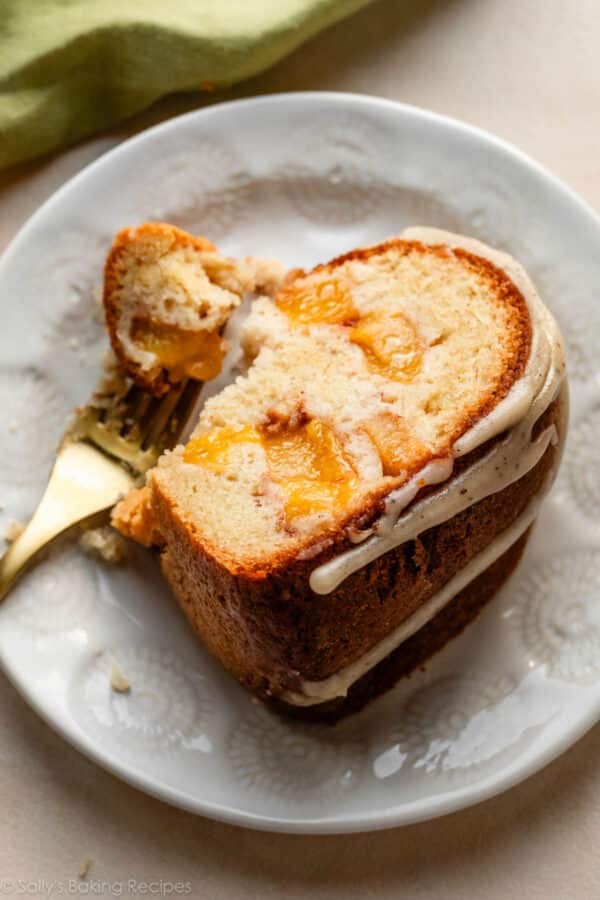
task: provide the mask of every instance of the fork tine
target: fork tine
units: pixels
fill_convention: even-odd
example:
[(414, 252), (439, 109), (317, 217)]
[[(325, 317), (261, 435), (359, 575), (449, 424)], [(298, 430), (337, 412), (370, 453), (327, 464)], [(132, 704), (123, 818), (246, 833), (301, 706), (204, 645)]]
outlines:
[(142, 449), (159, 444), (165, 447), (170, 447), (175, 443), (199, 394), (202, 387), (202, 382), (188, 380), (168, 393), (147, 425), (142, 440)]
[(150, 395), (142, 391), (137, 386), (133, 385), (126, 388), (124, 392), (118, 392), (114, 393), (105, 406), (98, 419), (109, 429), (124, 435), (126, 430), (141, 420), (153, 399)]
[(194, 412), (197, 408), (204, 382), (192, 382), (190, 381), (181, 396), (173, 415), (172, 424), (176, 426), (178, 430), (177, 437), (178, 441), (186, 436), (187, 427)]
[(127, 394), (126, 401), (128, 406), (129, 414), (133, 420), (140, 423), (144, 420), (151, 406), (156, 400), (146, 392), (134, 385), (130, 390), (131, 397)]

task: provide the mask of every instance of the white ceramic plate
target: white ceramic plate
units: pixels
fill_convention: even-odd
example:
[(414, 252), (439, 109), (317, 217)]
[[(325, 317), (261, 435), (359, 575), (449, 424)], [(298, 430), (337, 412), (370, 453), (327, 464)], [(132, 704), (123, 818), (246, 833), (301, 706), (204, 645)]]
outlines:
[[(600, 227), (594, 214), (557, 180), (511, 147), (474, 128), (416, 109), (366, 97), (329, 94), (295, 94), (224, 104), (168, 122), (118, 147), (76, 177), (37, 212), (1, 259), (0, 474), (3, 519), (27, 517), (36, 505), (69, 409), (86, 399), (97, 376), (104, 337), (93, 296), (111, 237), (118, 227), (161, 218), (210, 237), (230, 254), (271, 253), (294, 265), (311, 265), (355, 246), (392, 235), (408, 224), (434, 225), (470, 234), (512, 253), (524, 263), (562, 325), (568, 343), (573, 404), (569, 443), (559, 483), (545, 507), (518, 574), (470, 628), (432, 661), (426, 672), (411, 677), (359, 715), (333, 728), (288, 724), (259, 706), (210, 659), (189, 632), (150, 555), (132, 547), (130, 565), (113, 568), (94, 563), (71, 544), (59, 549), (24, 580), (0, 610), (0, 656), (4, 669), (32, 706), (73, 745), (137, 787), (197, 813), (257, 828), (304, 832), (335, 832), (372, 829), (429, 818), (480, 801), (527, 777), (569, 746), (600, 717), (600, 356)], [(116, 660), (134, 685), (130, 695), (111, 694), (108, 678)]]

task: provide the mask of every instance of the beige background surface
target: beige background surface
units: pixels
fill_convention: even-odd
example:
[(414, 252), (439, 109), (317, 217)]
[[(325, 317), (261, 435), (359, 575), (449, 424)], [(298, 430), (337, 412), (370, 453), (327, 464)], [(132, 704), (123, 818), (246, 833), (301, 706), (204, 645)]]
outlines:
[[(600, 900), (600, 731), (598, 727), (545, 771), (499, 798), (437, 821), (381, 833), (323, 838), (260, 834), (210, 822), (170, 808), (127, 787), (80, 756), (40, 722), (3, 678), (0, 682), (0, 894), (17, 895), (22, 886), (32, 895), (42, 895), (69, 891), (85, 857), (93, 858), (87, 889), (109, 890), (99, 882), (114, 882), (123, 896), (135, 896), (128, 879), (186, 881), (197, 898), (377, 898), (506, 898)], [(596, 208), (600, 208), (600, 2), (593, 0), (385, 0), (326, 33), (269, 72), (226, 94), (230, 97), (285, 90), (332, 89), (376, 94), (420, 105), (467, 120), (512, 141), (563, 178)], [(0, 249), (40, 202), (75, 171), (127, 134), (167, 115), (198, 105), (198, 98), (178, 98), (162, 104), (116, 134), (96, 140), (53, 159), (0, 176)]]

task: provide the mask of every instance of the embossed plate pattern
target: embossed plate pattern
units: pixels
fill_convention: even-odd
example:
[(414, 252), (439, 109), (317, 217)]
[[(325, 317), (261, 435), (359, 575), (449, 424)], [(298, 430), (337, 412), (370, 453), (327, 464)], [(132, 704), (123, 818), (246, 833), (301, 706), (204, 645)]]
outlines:
[[(33, 511), (69, 410), (86, 398), (97, 375), (104, 340), (97, 304), (103, 258), (115, 230), (148, 218), (164, 218), (213, 238), (231, 254), (269, 252), (292, 265), (309, 265), (360, 244), (388, 236), (409, 224), (435, 225), (467, 233), (514, 253), (526, 266), (563, 327), (569, 350), (572, 399), (571, 432), (559, 481), (540, 518), (523, 563), (508, 585), (473, 625), (426, 667), (358, 715), (333, 728), (303, 726), (276, 718), (236, 685), (192, 638), (147, 552), (131, 547), (129, 565), (108, 568), (82, 555), (76, 545), (60, 546), (26, 578), (0, 610), (0, 658), (5, 671), (37, 711), (79, 749), (136, 786), (195, 812), (257, 828), (305, 832), (364, 830), (419, 820), (472, 804), (523, 779), (573, 743), (600, 716), (600, 356), (600, 229), (595, 214), (554, 178), (514, 149), (473, 128), (412, 108), (354, 95), (296, 94), (221, 105), (168, 122), (118, 147), (75, 178), (36, 213), (0, 261), (0, 289), (4, 300), (0, 376), (1, 524)], [(116, 663), (132, 684), (131, 693), (111, 692), (109, 679)]]

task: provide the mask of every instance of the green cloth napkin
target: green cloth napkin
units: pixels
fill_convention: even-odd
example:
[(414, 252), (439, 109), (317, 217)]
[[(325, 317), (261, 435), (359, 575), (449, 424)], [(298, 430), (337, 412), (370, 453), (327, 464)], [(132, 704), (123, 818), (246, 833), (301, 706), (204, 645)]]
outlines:
[(228, 86), (268, 67), (323, 28), (365, 5), (371, 0), (0, 0), (0, 169), (78, 140), (142, 110), (160, 97), (173, 92), (206, 90)]

